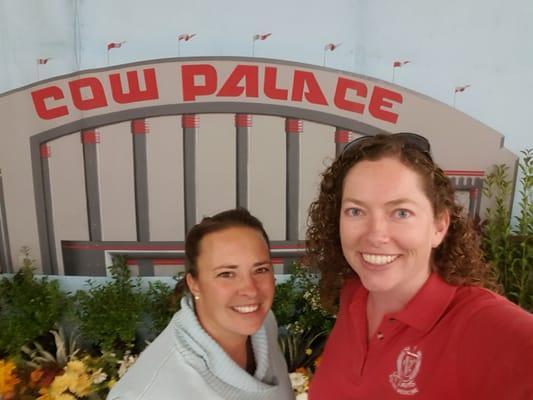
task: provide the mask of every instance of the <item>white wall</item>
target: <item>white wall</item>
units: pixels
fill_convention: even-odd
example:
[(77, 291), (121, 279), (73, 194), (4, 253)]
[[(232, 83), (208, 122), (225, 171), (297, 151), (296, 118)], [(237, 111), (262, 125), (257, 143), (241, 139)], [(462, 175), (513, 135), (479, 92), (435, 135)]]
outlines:
[[(411, 60), (410, 64), (395, 70), (397, 83), (451, 105), (455, 86), (469, 84), (473, 86), (457, 96), (456, 107), (505, 135), (505, 146), (516, 153), (527, 147), (533, 147), (533, 114), (530, 110), (533, 87), (533, 4), (530, 0), (450, 0), (443, 2), (420, 0), (332, 0), (328, 1), (294, 0), (290, 1), (272, 0), (196, 0), (192, 1), (160, 0), (0, 0), (0, 93), (34, 82), (38, 75), (42, 79), (82, 69), (106, 66), (106, 43), (127, 40), (124, 47), (110, 51), (110, 63), (116, 64), (147, 59), (178, 56), (177, 35), (186, 31), (198, 35), (187, 43), (181, 42), (181, 56), (214, 55), (251, 55), (252, 34), (270, 32), (274, 33), (268, 40), (256, 42), (255, 56), (292, 60), (320, 65), (323, 61), (323, 47), (327, 42), (343, 43), (336, 51), (327, 54), (327, 66), (352, 71), (386, 80), (391, 80), (393, 60)], [(52, 57), (48, 64), (37, 67), (36, 58)]]

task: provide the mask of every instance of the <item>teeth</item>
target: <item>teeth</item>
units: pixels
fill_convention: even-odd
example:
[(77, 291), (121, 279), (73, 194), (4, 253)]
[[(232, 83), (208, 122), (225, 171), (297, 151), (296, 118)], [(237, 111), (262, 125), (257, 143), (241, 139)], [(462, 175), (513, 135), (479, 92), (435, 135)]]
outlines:
[(362, 253), (362, 256), (365, 261), (371, 264), (380, 265), (384, 265), (393, 262), (399, 256), (395, 255), (384, 255), (370, 254)]
[(257, 305), (249, 305), (247, 306), (237, 306), (233, 307), (233, 309), (241, 313), (250, 313), (255, 311), (260, 307)]

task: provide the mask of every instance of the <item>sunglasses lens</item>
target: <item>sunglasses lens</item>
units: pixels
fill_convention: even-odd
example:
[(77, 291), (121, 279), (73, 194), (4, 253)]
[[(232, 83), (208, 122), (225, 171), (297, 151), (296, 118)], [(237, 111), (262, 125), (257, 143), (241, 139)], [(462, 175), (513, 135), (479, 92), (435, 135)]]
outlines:
[[(414, 133), (406, 132), (402, 132), (391, 135), (399, 138), (403, 140), (405, 144), (409, 144), (415, 147), (419, 150), (430, 155), (430, 145), (427, 139), (420, 135)], [(344, 148), (341, 154), (345, 154), (351, 150), (349, 149), (354, 149), (360, 147), (366, 142), (371, 140), (374, 136), (362, 136), (348, 143)]]

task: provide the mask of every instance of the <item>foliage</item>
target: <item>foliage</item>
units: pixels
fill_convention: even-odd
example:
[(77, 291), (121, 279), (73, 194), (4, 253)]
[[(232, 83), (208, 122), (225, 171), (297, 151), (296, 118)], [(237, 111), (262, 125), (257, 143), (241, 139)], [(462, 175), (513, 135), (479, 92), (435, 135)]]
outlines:
[(494, 201), (494, 206), (487, 210), (482, 229), (482, 245), (485, 253), (486, 259), (493, 267), (506, 296), (512, 301), (529, 311), (533, 311), (533, 165), (533, 149), (522, 150), (522, 156), (519, 162), (520, 180), (521, 186), (519, 203), (520, 211), (513, 225), (511, 218), (511, 211), (508, 205), (512, 189), (512, 183), (508, 177), (508, 168), (504, 165), (496, 165), (493, 171), (485, 178), (484, 195)]
[(146, 310), (151, 322), (150, 336), (154, 337), (164, 329), (168, 324), (173, 315), (180, 309), (180, 297), (174, 294), (174, 289), (164, 282), (158, 281), (156, 282), (150, 282), (147, 297)]
[(38, 279), (34, 276), (35, 264), (30, 257), (29, 249), (25, 246), (21, 251), (24, 258), (23, 264), (17, 273), (11, 278), (3, 277), (0, 282), (0, 355), (7, 354), (14, 356), (19, 353), (21, 346), (28, 344), (47, 334), (63, 316), (68, 303), (67, 293), (62, 292), (57, 281), (51, 281), (45, 277)]
[(293, 273), (288, 280), (277, 285), (276, 292), (272, 308), (280, 327), (279, 344), (285, 356), (290, 373), (301, 367), (312, 368), (316, 359), (321, 353), (327, 337), (333, 326), (335, 317), (324, 310), (321, 305), (318, 287), (318, 275), (307, 268), (295, 265)]
[(133, 281), (124, 257), (115, 257), (113, 265), (109, 269), (112, 277), (112, 281), (101, 284), (89, 281), (89, 291), (79, 291), (76, 295), (78, 317), (80, 321), (80, 329), (82, 336), (90, 341), (104, 352), (115, 352), (122, 355), (125, 351), (133, 349), (136, 341), (136, 333), (141, 323), (146, 297), (141, 290), (139, 279)]

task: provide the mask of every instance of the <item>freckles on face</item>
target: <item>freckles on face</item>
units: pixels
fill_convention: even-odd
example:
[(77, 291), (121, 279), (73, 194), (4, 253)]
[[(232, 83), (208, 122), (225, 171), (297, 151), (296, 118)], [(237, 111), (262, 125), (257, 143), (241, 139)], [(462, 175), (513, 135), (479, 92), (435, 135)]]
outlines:
[(385, 290), (407, 285), (411, 282), (422, 282), (429, 276), (431, 252), (436, 243), (440, 243), (445, 232), (434, 217), (431, 203), (422, 189), (421, 180), (417, 173), (395, 158), (384, 158), (376, 161), (362, 161), (353, 166), (345, 176), (339, 219), (339, 231), (343, 253), (348, 263), (359, 276), (368, 289)]

